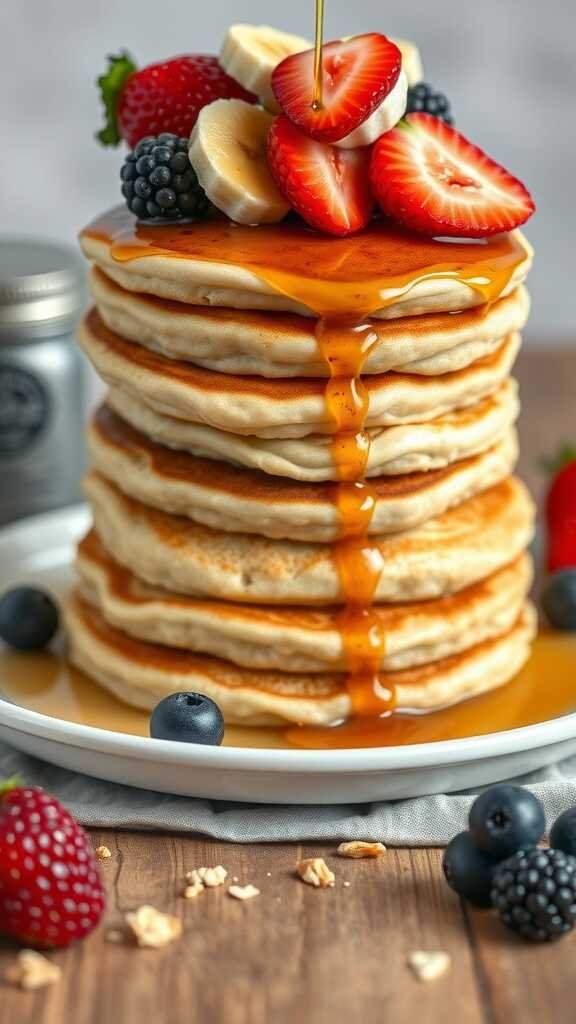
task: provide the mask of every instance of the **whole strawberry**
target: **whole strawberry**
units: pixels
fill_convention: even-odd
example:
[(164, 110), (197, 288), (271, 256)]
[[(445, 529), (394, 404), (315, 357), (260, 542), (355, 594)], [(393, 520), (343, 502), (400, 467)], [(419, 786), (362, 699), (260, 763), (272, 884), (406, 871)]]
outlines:
[(39, 788), (20, 787), (15, 779), (0, 785), (0, 931), (11, 935), (29, 945), (45, 947), (62, 947), (89, 934), (99, 923), (104, 909), (105, 899), (97, 864), (87, 835), (57, 800)]
[(256, 98), (222, 70), (215, 55), (184, 55), (138, 70), (128, 53), (118, 55), (109, 57), (109, 69), (98, 81), (105, 109), (106, 126), (96, 135), (102, 144), (116, 146), (123, 138), (132, 149), (142, 138), (168, 132), (180, 137), (189, 136), (201, 109), (215, 100), (223, 98), (237, 98), (256, 103)]
[(554, 459), (547, 462), (547, 468), (553, 471), (554, 475), (546, 500), (546, 517), (548, 532), (548, 543), (547, 566), (549, 572), (576, 567), (576, 449), (565, 446)]

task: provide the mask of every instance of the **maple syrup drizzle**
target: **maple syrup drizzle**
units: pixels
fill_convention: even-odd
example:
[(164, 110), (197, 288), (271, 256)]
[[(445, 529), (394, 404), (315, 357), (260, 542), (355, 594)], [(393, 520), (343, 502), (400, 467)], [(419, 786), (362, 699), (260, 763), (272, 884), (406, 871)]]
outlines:
[[(380, 675), (386, 639), (373, 605), (384, 564), (380, 550), (367, 536), (377, 497), (366, 476), (371, 441), (365, 427), (369, 399), (362, 378), (363, 367), (378, 334), (367, 318), (377, 310), (390, 306), (422, 280), (449, 278), (465, 283), (478, 292), (485, 303), (500, 297), (519, 264), (528, 256), (518, 235), (497, 236), (480, 244), (453, 243), (417, 238), (387, 223), (375, 222), (358, 236), (333, 240), (294, 223), (246, 229), (219, 218), (190, 226), (149, 227), (136, 224), (127, 210), (116, 210), (96, 221), (84, 234), (108, 243), (113, 259), (123, 262), (154, 254), (239, 266), (252, 272), (271, 287), (312, 310), (318, 318), (316, 328), (317, 346), (329, 372), (325, 395), (327, 417), (333, 428), (332, 450), (337, 479), (335, 502), (340, 522), (340, 538), (333, 546), (333, 557), (339, 575), (342, 609), (337, 619), (347, 664), (347, 685), (354, 715), (360, 718), (389, 716), (395, 705), (395, 694), (383, 685)], [(381, 270), (375, 275), (374, 264)]]
[[(503, 687), (439, 711), (419, 714), (397, 713), (386, 719), (355, 719), (337, 728), (313, 727), (273, 728), (227, 726), (223, 745), (247, 747), (326, 749), (379, 746), (401, 746), (464, 738), (525, 727), (576, 712), (574, 680), (576, 676), (576, 636), (544, 630), (536, 639), (529, 661), (517, 676)], [(149, 713), (124, 703), (69, 664), (63, 656), (54, 653), (18, 654), (3, 649), (0, 653), (0, 700), (4, 697), (25, 708), (66, 721), (127, 734), (149, 736)]]
[(322, 109), (323, 92), (322, 83), (322, 56), (323, 34), (324, 6), (324, 0), (316, 0), (315, 19), (315, 36), (314, 59), (314, 82), (313, 97), (311, 106), (314, 111), (318, 111)]

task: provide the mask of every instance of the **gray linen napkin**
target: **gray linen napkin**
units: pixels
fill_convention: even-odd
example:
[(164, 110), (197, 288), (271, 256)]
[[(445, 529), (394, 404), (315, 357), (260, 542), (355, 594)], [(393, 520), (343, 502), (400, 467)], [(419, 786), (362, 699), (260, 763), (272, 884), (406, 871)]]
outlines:
[[(396, 801), (325, 806), (271, 805), (232, 803), (174, 796), (113, 784), (56, 767), (19, 752), (0, 742), (0, 779), (19, 772), (29, 784), (42, 786), (59, 798), (74, 816), (84, 825), (105, 828), (172, 831), (204, 834), (220, 840), (248, 843), (258, 842), (305, 841), (379, 840), (389, 845), (408, 846), (442, 846), (466, 826), (467, 813), (475, 793), (471, 791)], [(528, 786), (543, 802), (549, 826), (559, 813), (576, 802), (576, 755), (559, 763), (516, 780)]]

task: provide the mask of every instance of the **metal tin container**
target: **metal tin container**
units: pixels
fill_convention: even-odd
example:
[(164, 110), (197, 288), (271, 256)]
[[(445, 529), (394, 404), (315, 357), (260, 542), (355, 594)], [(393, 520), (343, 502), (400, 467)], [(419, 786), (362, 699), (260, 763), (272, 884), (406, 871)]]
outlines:
[(81, 495), (80, 485), (85, 459), (83, 420), (85, 403), (85, 372), (82, 358), (74, 343), (74, 329), (84, 301), (85, 276), (82, 262), (73, 249), (60, 244), (38, 240), (0, 237), (0, 524), (77, 501)]

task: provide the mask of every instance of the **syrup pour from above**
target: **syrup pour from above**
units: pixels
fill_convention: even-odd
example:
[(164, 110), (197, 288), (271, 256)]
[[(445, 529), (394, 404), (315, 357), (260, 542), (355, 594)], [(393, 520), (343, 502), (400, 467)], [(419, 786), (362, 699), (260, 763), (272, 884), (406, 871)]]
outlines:
[(369, 315), (394, 303), (420, 281), (449, 278), (468, 284), (488, 303), (500, 296), (527, 255), (519, 235), (500, 235), (479, 243), (445, 243), (432, 239), (418, 238), (384, 222), (375, 222), (359, 235), (343, 239), (326, 238), (296, 223), (254, 228), (236, 226), (222, 219), (181, 226), (151, 227), (137, 224), (126, 210), (106, 215), (87, 229), (87, 234), (108, 243), (113, 259), (124, 261), (157, 255), (238, 266), (250, 271), (274, 289), (313, 311), (317, 315), (316, 334), (318, 350), (329, 372), (325, 395), (327, 419), (333, 430), (332, 450), (337, 480), (333, 496), (340, 518), (340, 539), (332, 548), (340, 579), (342, 611), (338, 620), (348, 667), (347, 683), (355, 717), (390, 715), (396, 696), (383, 684), (379, 674), (387, 640), (371, 606), (384, 567), (380, 551), (369, 541), (368, 532), (375, 505), (375, 492), (365, 477), (370, 442), (365, 427), (369, 399), (362, 378), (363, 367), (377, 336)]
[(322, 55), (323, 33), (324, 0), (316, 0), (315, 29), (314, 72), (314, 86), (312, 103), (311, 105), (313, 110), (317, 111), (322, 109)]

